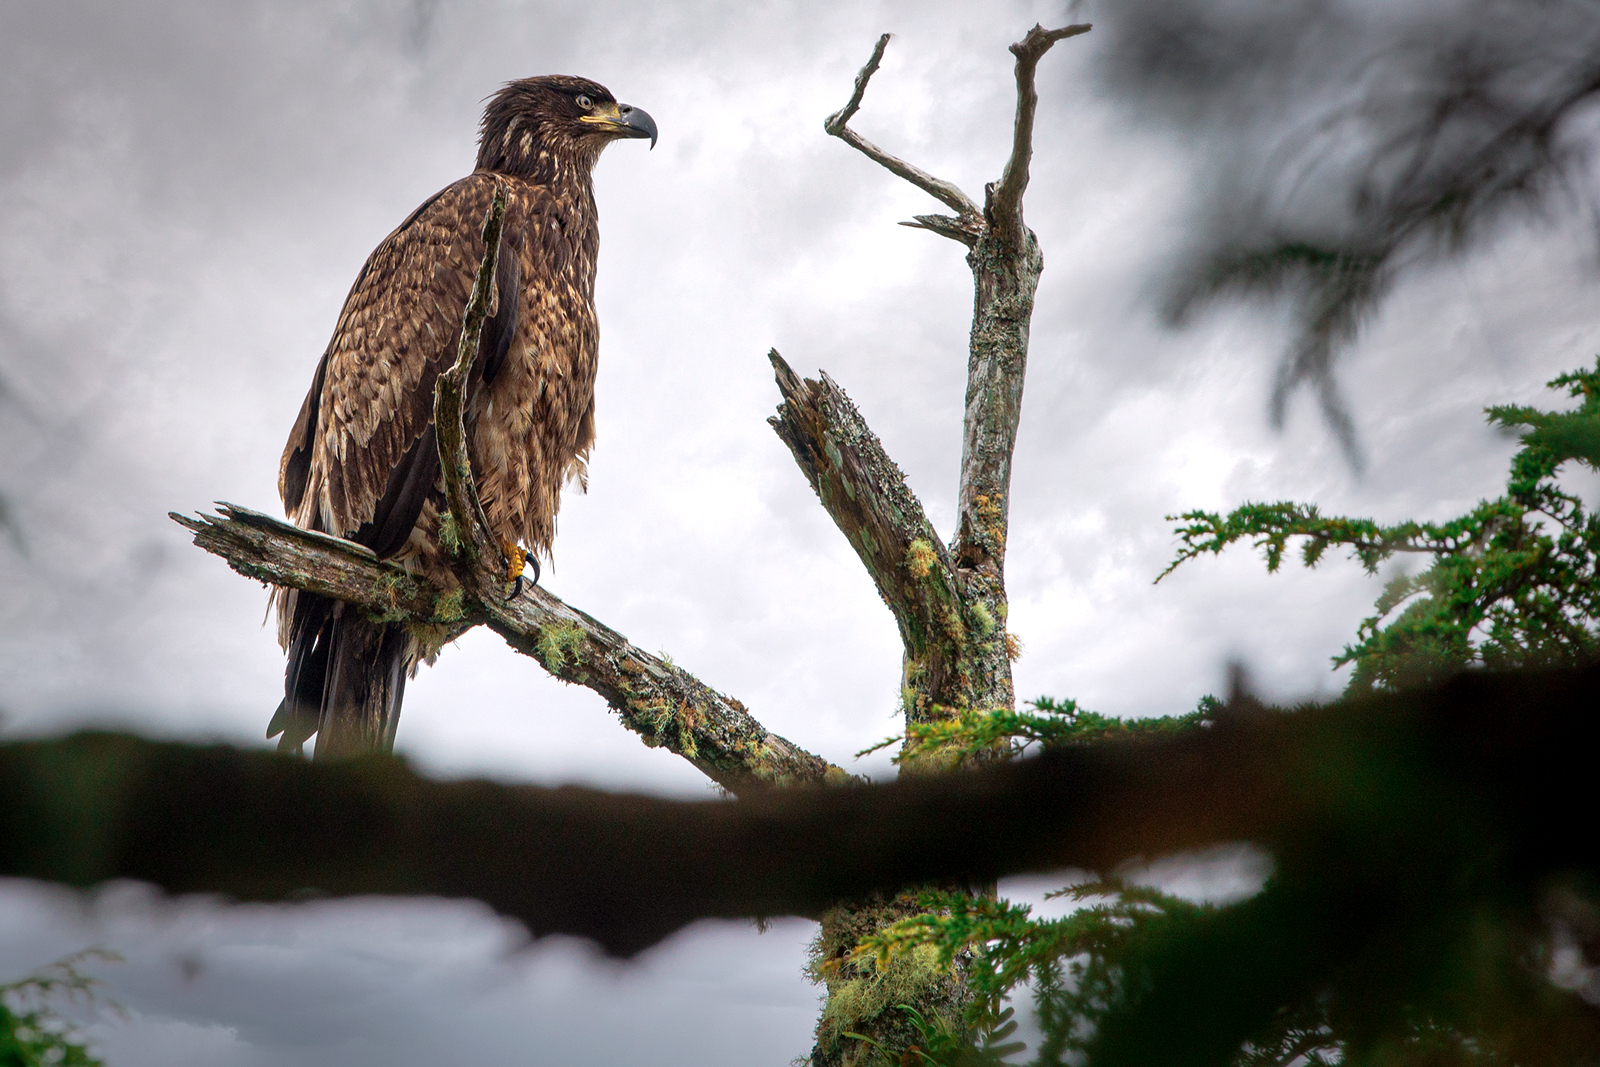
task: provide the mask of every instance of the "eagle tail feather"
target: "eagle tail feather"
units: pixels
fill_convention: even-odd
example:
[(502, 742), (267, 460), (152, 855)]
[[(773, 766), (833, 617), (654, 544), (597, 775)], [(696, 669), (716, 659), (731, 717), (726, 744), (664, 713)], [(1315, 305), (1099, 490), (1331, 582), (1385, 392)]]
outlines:
[(268, 727), (267, 737), (281, 734), (278, 751), (298, 752), (312, 735), (318, 735), (315, 756), (319, 759), (392, 751), (407, 677), (414, 658), (414, 643), (402, 625), (369, 621), (359, 608), (301, 590), (294, 598), (284, 696)]

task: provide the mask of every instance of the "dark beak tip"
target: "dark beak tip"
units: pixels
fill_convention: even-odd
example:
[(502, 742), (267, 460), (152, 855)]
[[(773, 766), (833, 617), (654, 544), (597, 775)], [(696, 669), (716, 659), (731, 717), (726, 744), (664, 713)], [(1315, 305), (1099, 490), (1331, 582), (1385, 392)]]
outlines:
[(639, 138), (648, 137), (650, 141), (650, 149), (653, 150), (656, 144), (658, 133), (656, 125), (652, 117), (642, 109), (628, 105), (623, 105), (626, 109), (627, 126), (635, 132), (630, 135)]

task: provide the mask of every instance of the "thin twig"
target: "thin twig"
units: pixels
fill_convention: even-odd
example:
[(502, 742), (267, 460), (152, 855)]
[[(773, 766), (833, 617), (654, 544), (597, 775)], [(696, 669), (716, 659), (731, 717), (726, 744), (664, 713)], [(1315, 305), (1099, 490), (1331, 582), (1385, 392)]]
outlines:
[(988, 216), (1008, 241), (1021, 238), (1022, 223), (1021, 202), (1029, 180), (1029, 169), (1032, 153), (1032, 135), (1038, 99), (1035, 83), (1036, 68), (1040, 59), (1057, 41), (1089, 32), (1091, 24), (1078, 24), (1047, 31), (1037, 23), (1023, 40), (1010, 46), (1010, 50), (1016, 57), (1017, 104), (1012, 152), (999, 182), (991, 191), (988, 204)]
[(868, 83), (872, 75), (878, 70), (887, 45), (892, 35), (886, 33), (881, 35), (868, 62), (858, 73), (855, 79), (853, 93), (849, 101), (843, 109), (828, 118), (825, 123), (825, 130), (831, 135), (838, 136), (839, 132), (859, 110)]
[[(849, 129), (847, 123), (859, 110), (867, 85), (873, 73), (877, 70), (891, 35), (885, 34), (880, 37), (868, 62), (857, 75), (853, 94), (845, 108), (829, 117), (823, 126), (828, 134), (839, 138), (888, 170), (938, 199), (962, 216), (976, 219), (981, 216), (977, 205), (954, 184), (935, 177), (877, 147)], [(946, 236), (954, 236), (939, 227), (922, 226)]]
[(906, 227), (924, 229), (963, 243), (970, 247), (974, 246), (983, 231), (983, 224), (981, 218), (975, 216), (957, 217), (943, 215), (919, 215), (913, 217), (913, 221), (903, 221), (898, 224)]

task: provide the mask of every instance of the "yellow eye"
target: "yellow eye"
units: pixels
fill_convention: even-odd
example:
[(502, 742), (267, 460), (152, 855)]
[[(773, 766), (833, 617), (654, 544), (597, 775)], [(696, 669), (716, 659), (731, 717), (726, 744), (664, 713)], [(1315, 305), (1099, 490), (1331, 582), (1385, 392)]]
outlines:
[(582, 109), (587, 110), (591, 108), (593, 102), (589, 96), (580, 94), (575, 99), (575, 103)]

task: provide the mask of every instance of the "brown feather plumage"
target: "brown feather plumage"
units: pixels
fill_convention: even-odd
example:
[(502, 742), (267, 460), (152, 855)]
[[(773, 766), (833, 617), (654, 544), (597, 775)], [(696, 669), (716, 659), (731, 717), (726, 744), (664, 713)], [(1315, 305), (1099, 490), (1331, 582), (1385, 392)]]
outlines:
[[(507, 191), (497, 310), (486, 327), (469, 386), (465, 414), (470, 459), (492, 535), (547, 557), (553, 542), (563, 484), (583, 479), (593, 439), (598, 330), (593, 298), (599, 231), (590, 173), (603, 147), (618, 136), (655, 136), (649, 117), (615, 101), (607, 89), (583, 79), (551, 76), (510, 83), (491, 99), (482, 121), (477, 170), (426, 200), (372, 252), (350, 291), (280, 463), (279, 489), (290, 517), (299, 525), (361, 540), (445, 587), (454, 583), (437, 542), (437, 521), (444, 502), (435, 459), (414, 451), (430, 426), (436, 378), (455, 358), (465, 306), (484, 250), (480, 230), (497, 184)], [(299, 604), (306, 596), (286, 590), (279, 600), (280, 641), (292, 652), (285, 707), (295, 704), (296, 619), (311, 617)], [(330, 710), (325, 696), (318, 714), (326, 742)], [(400, 532), (386, 551), (380, 544), (383, 529)], [(406, 667), (413, 671), (419, 650), (409, 641)], [(609, 126), (591, 116), (612, 115)]]

